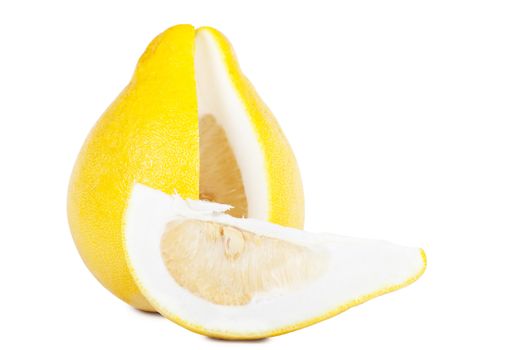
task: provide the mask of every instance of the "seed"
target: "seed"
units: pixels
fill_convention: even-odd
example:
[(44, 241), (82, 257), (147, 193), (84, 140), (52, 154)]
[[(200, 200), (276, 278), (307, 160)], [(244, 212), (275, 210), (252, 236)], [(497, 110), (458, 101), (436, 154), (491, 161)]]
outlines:
[(244, 248), (244, 238), (242, 232), (232, 227), (223, 227), (221, 233), (223, 240), (224, 251), (226, 256), (231, 259), (236, 259), (243, 252)]

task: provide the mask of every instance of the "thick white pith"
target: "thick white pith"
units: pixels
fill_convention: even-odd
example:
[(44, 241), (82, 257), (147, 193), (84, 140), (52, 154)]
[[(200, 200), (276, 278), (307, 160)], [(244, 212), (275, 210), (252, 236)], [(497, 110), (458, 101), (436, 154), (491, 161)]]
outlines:
[[(185, 201), (177, 196), (170, 196), (137, 183), (134, 188), (126, 214), (125, 245), (129, 265), (137, 283), (148, 300), (162, 313), (169, 318), (213, 334), (271, 334), (273, 330), (283, 329), (317, 318), (350, 303), (398, 285), (403, 285), (420, 274), (424, 268), (424, 262), (419, 249), (399, 246), (382, 241), (355, 239), (331, 234), (314, 234), (253, 219), (238, 219), (223, 213), (229, 207), (200, 201)], [(220, 305), (194, 294), (177, 283), (166, 266), (161, 253), (161, 242), (168, 222), (191, 220), (216, 223), (247, 231), (259, 236), (280, 240), (304, 247), (327, 262), (322, 274), (297, 286), (284, 287), (254, 295), (247, 304), (236, 306)]]
[[(268, 196), (266, 182), (266, 174), (263, 156), (260, 146), (254, 133), (252, 124), (245, 108), (229, 76), (220, 50), (210, 33), (203, 31), (198, 31), (195, 40), (195, 72), (197, 88), (199, 119), (201, 123), (206, 118), (214, 118), (215, 122), (223, 129), (241, 175), (243, 188), (247, 203), (247, 215), (235, 215), (263, 219), (267, 219), (268, 211)], [(201, 199), (215, 199), (207, 197), (209, 193), (203, 193)], [(215, 176), (212, 181), (217, 181)], [(200, 162), (205, 166), (206, 162)]]

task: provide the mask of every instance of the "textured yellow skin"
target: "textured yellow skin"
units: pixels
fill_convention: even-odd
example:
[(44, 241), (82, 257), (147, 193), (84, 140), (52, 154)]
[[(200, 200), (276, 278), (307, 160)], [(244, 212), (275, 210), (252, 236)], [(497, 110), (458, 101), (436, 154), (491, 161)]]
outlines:
[(150, 311), (154, 310), (144, 298), (133, 281), (125, 261), (122, 237), (123, 216), (133, 183), (139, 182), (171, 194), (176, 191), (185, 197), (198, 198), (199, 160), (197, 100), (193, 66), (194, 30), (191, 26), (175, 26), (154, 39), (140, 59), (131, 82), (105, 112), (92, 130), (81, 150), (71, 177), (68, 202), (69, 224), (77, 247), (85, 263), (100, 282), (121, 299), (139, 309)]
[[(133, 279), (126, 263), (123, 245), (123, 216), (133, 183), (138, 182), (170, 194), (176, 192), (187, 198), (199, 198), (199, 140), (196, 84), (194, 70), (194, 51), (195, 29), (189, 25), (180, 25), (168, 29), (152, 41), (140, 59), (131, 82), (105, 112), (90, 133), (80, 152), (71, 177), (68, 198), (68, 217), (73, 238), (84, 262), (99, 281), (109, 290), (122, 300), (135, 307), (147, 311), (155, 311), (142, 294)], [(284, 225), (302, 228), (304, 214), (302, 184), (294, 156), (276, 121), (239, 70), (229, 43), (217, 31), (207, 28), (199, 30), (210, 30), (221, 44), (226, 62), (240, 97), (246, 106), (262, 149), (266, 163), (266, 174), (268, 190), (269, 215), (267, 220)]]

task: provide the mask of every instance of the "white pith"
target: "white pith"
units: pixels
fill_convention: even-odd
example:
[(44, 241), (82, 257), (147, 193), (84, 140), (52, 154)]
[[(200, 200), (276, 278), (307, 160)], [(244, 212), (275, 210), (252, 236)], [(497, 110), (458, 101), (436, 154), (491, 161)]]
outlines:
[[(253, 219), (240, 219), (224, 214), (228, 206), (198, 201), (186, 201), (177, 196), (172, 196), (136, 183), (132, 193), (125, 217), (125, 247), (130, 267), (136, 281), (149, 301), (165, 315), (216, 333), (235, 334), (263, 334), (321, 316), (350, 302), (392, 286), (402, 284), (420, 273), (425, 266), (419, 249), (394, 245), (383, 241), (356, 239), (338, 235), (310, 233)], [(195, 295), (178, 285), (166, 269), (160, 253), (160, 242), (167, 223), (173, 220), (194, 219), (225, 224), (263, 236), (276, 238), (306, 247), (326, 257), (327, 266), (321, 276), (298, 288), (282, 289), (255, 296), (250, 303), (240, 306), (217, 305)]]
[(242, 102), (229, 76), (220, 50), (212, 35), (205, 31), (198, 31), (195, 40), (195, 73), (197, 88), (199, 118), (208, 115), (213, 115), (218, 123), (223, 127), (236, 159), (241, 173), (248, 205), (248, 217), (263, 219), (267, 219), (268, 209), (266, 178), (263, 155), (245, 107)]

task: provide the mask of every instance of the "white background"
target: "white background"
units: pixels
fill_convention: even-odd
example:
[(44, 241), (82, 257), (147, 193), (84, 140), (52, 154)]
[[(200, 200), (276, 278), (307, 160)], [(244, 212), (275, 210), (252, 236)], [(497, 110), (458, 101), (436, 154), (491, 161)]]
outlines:
[[(49, 1), (3, 1), (0, 5), (0, 201), (1, 205), (0, 260), (0, 348), (13, 349), (33, 346), (84, 349), (222, 349), (226, 348), (299, 349), (339, 348), (350, 349), (434, 349), (484, 346), (488, 348), (523, 349), (524, 296), (525, 174), (525, 9), (522, 2), (496, 1), (240, 1), (88, 1), (81, 3)], [(150, 40), (161, 31), (177, 23), (214, 26), (224, 32), (234, 44), (242, 67), (268, 105), (272, 108), (296, 153), (304, 177), (308, 229), (384, 239), (425, 248), (430, 262), (426, 274), (410, 287), (359, 306), (323, 323), (283, 336), (257, 342), (222, 342), (199, 336), (160, 317), (135, 311), (101, 287), (81, 262), (69, 233), (66, 216), (66, 189), (76, 154), (92, 125), (130, 79), (136, 61)]]

